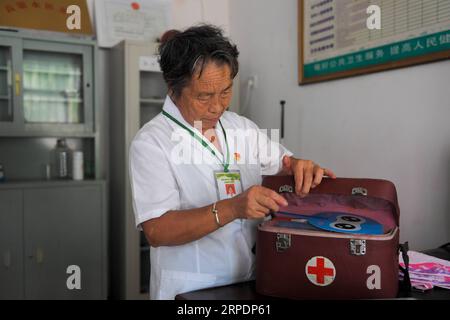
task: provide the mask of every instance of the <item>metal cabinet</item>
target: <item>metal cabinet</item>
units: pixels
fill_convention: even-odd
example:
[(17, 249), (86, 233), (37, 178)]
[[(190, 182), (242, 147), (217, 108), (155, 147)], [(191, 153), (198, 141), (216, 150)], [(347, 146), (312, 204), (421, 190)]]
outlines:
[(18, 106), (19, 105), (20, 89), (20, 62), (18, 58), (21, 53), (21, 39), (1, 37), (0, 40), (0, 130), (5, 131), (18, 130), (18, 121), (21, 117)]
[[(0, 31), (0, 162), (5, 170), (6, 181), (0, 184), (0, 299), (103, 299), (107, 297), (107, 228), (106, 199), (107, 191), (105, 181), (92, 179), (105, 179), (103, 167), (107, 160), (104, 152), (103, 111), (100, 107), (98, 95), (94, 95), (97, 79), (98, 48), (93, 40), (60, 36), (50, 36), (35, 32), (20, 31)], [(68, 181), (47, 180), (43, 169), (54, 165), (53, 153), (56, 142), (59, 137), (65, 137), (72, 151), (83, 151), (85, 181)], [(67, 281), (71, 274), (67, 273), (68, 266), (77, 266), (81, 272), (81, 290), (67, 288)]]
[(161, 72), (148, 70), (142, 66), (142, 61), (146, 59), (154, 61), (157, 45), (132, 41), (123, 41), (112, 49), (111, 62), (111, 69), (113, 73), (111, 80), (112, 104), (110, 114), (110, 140), (118, 142), (110, 145), (110, 156), (111, 232), (114, 236), (110, 238), (110, 243), (116, 249), (111, 254), (111, 269), (112, 277), (111, 290), (113, 298), (128, 299), (149, 299), (149, 280), (150, 274), (149, 257), (150, 251), (147, 243), (135, 226), (135, 222), (132, 205), (131, 190), (128, 173), (128, 151), (132, 140), (141, 126), (161, 111), (167, 90)]
[(89, 40), (47, 39), (37, 39), (25, 35), (21, 33), (15, 34), (0, 31), (0, 136), (16, 136), (89, 134), (94, 132), (94, 98), (93, 94), (94, 84), (94, 54), (95, 44)]
[[(58, 182), (17, 184), (14, 189), (0, 189), (0, 252), (2, 256), (2, 267), (0, 271), (0, 298), (53, 299), (105, 299), (107, 295), (107, 258), (106, 235), (107, 225), (105, 209), (105, 185), (104, 181), (82, 182)], [(80, 271), (80, 289), (68, 289), (67, 282), (72, 273), (67, 273), (69, 266), (77, 266)], [(9, 184), (7, 188), (14, 188), (14, 184)]]

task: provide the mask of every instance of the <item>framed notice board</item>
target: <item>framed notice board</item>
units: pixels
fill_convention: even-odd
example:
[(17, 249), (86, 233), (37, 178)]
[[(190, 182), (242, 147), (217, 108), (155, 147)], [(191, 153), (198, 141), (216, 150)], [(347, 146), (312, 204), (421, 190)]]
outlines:
[[(299, 83), (303, 84), (345, 77), (379, 71), (432, 61), (450, 58), (450, 0), (298, 0), (299, 20)], [(367, 26), (367, 20), (370, 16), (367, 12), (367, 7), (376, 4), (381, 10), (381, 30), (369, 30)]]
[[(0, 0), (0, 26), (5, 27), (33, 29), (77, 34), (92, 35), (93, 31), (90, 19), (86, 0)], [(74, 21), (70, 18), (78, 10), (80, 15), (76, 14), (80, 19), (80, 28), (69, 29), (67, 25), (67, 21)], [(74, 5), (78, 7), (75, 10), (73, 7)], [(69, 14), (67, 11), (69, 8)]]

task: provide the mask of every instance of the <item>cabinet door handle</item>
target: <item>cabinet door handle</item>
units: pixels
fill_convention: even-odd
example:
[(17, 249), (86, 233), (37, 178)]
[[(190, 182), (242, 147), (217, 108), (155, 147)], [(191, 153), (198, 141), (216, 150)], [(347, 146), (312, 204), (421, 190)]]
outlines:
[(16, 96), (19, 96), (21, 92), (21, 77), (19, 73), (16, 73), (15, 76), (15, 92)]
[(36, 249), (36, 253), (35, 255), (31, 254), (28, 255), (29, 260), (30, 259), (34, 259), (36, 256), (36, 261), (39, 265), (40, 264), (43, 262), (44, 258), (44, 253), (41, 247)]
[[(12, 75), (11, 64), (9, 60), (7, 63), (7, 80), (8, 92), (8, 96), (13, 95), (12, 88)], [(12, 106), (13, 102), (14, 101), (10, 100), (8, 102), (8, 116), (11, 117), (13, 113), (12, 112)]]
[(42, 249), (41, 248), (37, 248), (36, 253), (36, 261), (39, 265), (40, 264), (43, 262), (44, 258), (44, 254)]
[(10, 251), (6, 251), (4, 254), (4, 260), (3, 258), (4, 264), (4, 265), (7, 269), (8, 268), (11, 266), (11, 255)]

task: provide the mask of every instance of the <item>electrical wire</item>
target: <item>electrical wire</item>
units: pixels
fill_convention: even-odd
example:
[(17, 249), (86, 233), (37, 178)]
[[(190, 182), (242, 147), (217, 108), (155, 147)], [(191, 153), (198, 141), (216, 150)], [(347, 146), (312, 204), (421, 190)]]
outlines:
[(247, 80), (246, 94), (245, 98), (245, 102), (243, 106), (243, 108), (240, 113), (241, 115), (245, 115), (248, 110), (249, 110), (251, 102), (252, 93), (255, 83), (254, 85), (254, 80), (251, 78)]

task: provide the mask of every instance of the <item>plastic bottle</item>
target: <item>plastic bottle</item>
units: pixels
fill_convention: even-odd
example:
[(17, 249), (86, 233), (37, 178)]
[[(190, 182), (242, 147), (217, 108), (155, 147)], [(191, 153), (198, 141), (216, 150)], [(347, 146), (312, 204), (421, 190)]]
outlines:
[(72, 172), (72, 176), (73, 180), (82, 180), (84, 179), (83, 160), (83, 152), (81, 151), (74, 151), (73, 154), (73, 159), (72, 168), (73, 166)]
[(68, 179), (69, 177), (68, 169), (69, 161), (70, 149), (67, 147), (66, 140), (63, 138), (57, 140), (57, 144), (55, 149), (56, 163), (55, 161), (56, 169), (56, 175), (58, 179)]

